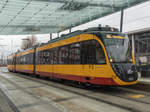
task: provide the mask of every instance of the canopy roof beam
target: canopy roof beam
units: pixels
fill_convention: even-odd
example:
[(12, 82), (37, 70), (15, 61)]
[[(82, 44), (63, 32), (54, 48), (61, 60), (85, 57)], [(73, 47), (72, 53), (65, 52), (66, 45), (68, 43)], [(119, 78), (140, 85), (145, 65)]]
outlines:
[(120, 8), (114, 5), (103, 4), (101, 3), (97, 3), (83, 2), (76, 2), (72, 1), (60, 0), (33, 0), (35, 1), (48, 2), (61, 3), (67, 4), (68, 3), (73, 3), (84, 4), (90, 6), (99, 7), (112, 8), (113, 7), (115, 9), (120, 9)]

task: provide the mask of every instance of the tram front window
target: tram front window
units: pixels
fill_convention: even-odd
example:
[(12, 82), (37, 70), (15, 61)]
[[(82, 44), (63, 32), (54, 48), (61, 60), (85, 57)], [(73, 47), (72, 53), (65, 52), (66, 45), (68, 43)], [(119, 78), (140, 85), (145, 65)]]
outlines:
[(131, 49), (131, 48), (128, 37), (126, 35), (122, 34), (117, 34), (111, 33), (113, 34), (109, 33), (111, 34), (105, 34), (104, 40), (106, 48), (110, 61), (110, 62), (115, 63), (130, 63), (132, 62)]

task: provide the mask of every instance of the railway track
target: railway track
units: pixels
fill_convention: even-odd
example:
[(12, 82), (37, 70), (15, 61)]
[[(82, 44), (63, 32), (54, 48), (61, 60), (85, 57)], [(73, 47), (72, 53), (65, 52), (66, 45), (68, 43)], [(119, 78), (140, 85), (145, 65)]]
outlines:
[[(85, 88), (81, 86), (75, 86), (71, 84), (64, 84), (54, 81), (45, 80), (37, 78), (36, 78), (33, 76), (28, 76), (20, 74), (13, 73), (13, 75), (17, 76), (34, 81), (40, 83), (65, 91), (76, 94), (77, 95), (81, 96), (94, 100), (102, 102), (119, 108), (133, 112), (144, 112), (142, 106), (139, 105), (145, 105), (145, 107), (148, 107), (150, 104), (149, 100), (144, 101), (142, 100), (137, 99), (133, 99), (126, 97), (120, 95), (124, 93), (124, 92), (130, 94), (137, 94), (137, 91), (120, 87), (118, 88), (108, 88), (108, 90), (103, 88), (90, 88), (92, 87)], [(146, 92), (144, 94), (142, 91), (138, 91), (138, 94), (142, 94), (141, 93), (149, 97), (150, 98)], [(123, 106), (124, 102), (128, 103), (128, 105), (124, 105)], [(149, 112), (149, 109), (146, 109), (145, 112)], [(116, 94), (117, 92), (121, 92), (120, 94)], [(134, 107), (133, 106), (134, 103), (136, 106), (136, 108)], [(110, 92), (111, 91), (113, 92)], [(109, 99), (106, 99), (107, 98)]]

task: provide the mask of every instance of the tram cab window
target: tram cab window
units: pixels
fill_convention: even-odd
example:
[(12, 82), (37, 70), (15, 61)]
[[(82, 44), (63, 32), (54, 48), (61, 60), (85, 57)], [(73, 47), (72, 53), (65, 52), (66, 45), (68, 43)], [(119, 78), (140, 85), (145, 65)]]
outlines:
[(90, 40), (82, 42), (81, 53), (81, 60), (82, 64), (105, 64), (106, 62), (104, 52), (100, 44), (95, 40)]

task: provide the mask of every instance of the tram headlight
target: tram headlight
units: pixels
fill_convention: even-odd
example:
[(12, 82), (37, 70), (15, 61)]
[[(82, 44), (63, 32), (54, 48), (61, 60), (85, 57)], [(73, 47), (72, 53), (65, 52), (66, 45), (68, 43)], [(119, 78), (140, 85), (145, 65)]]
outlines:
[(111, 57), (110, 62), (114, 62), (114, 61)]

